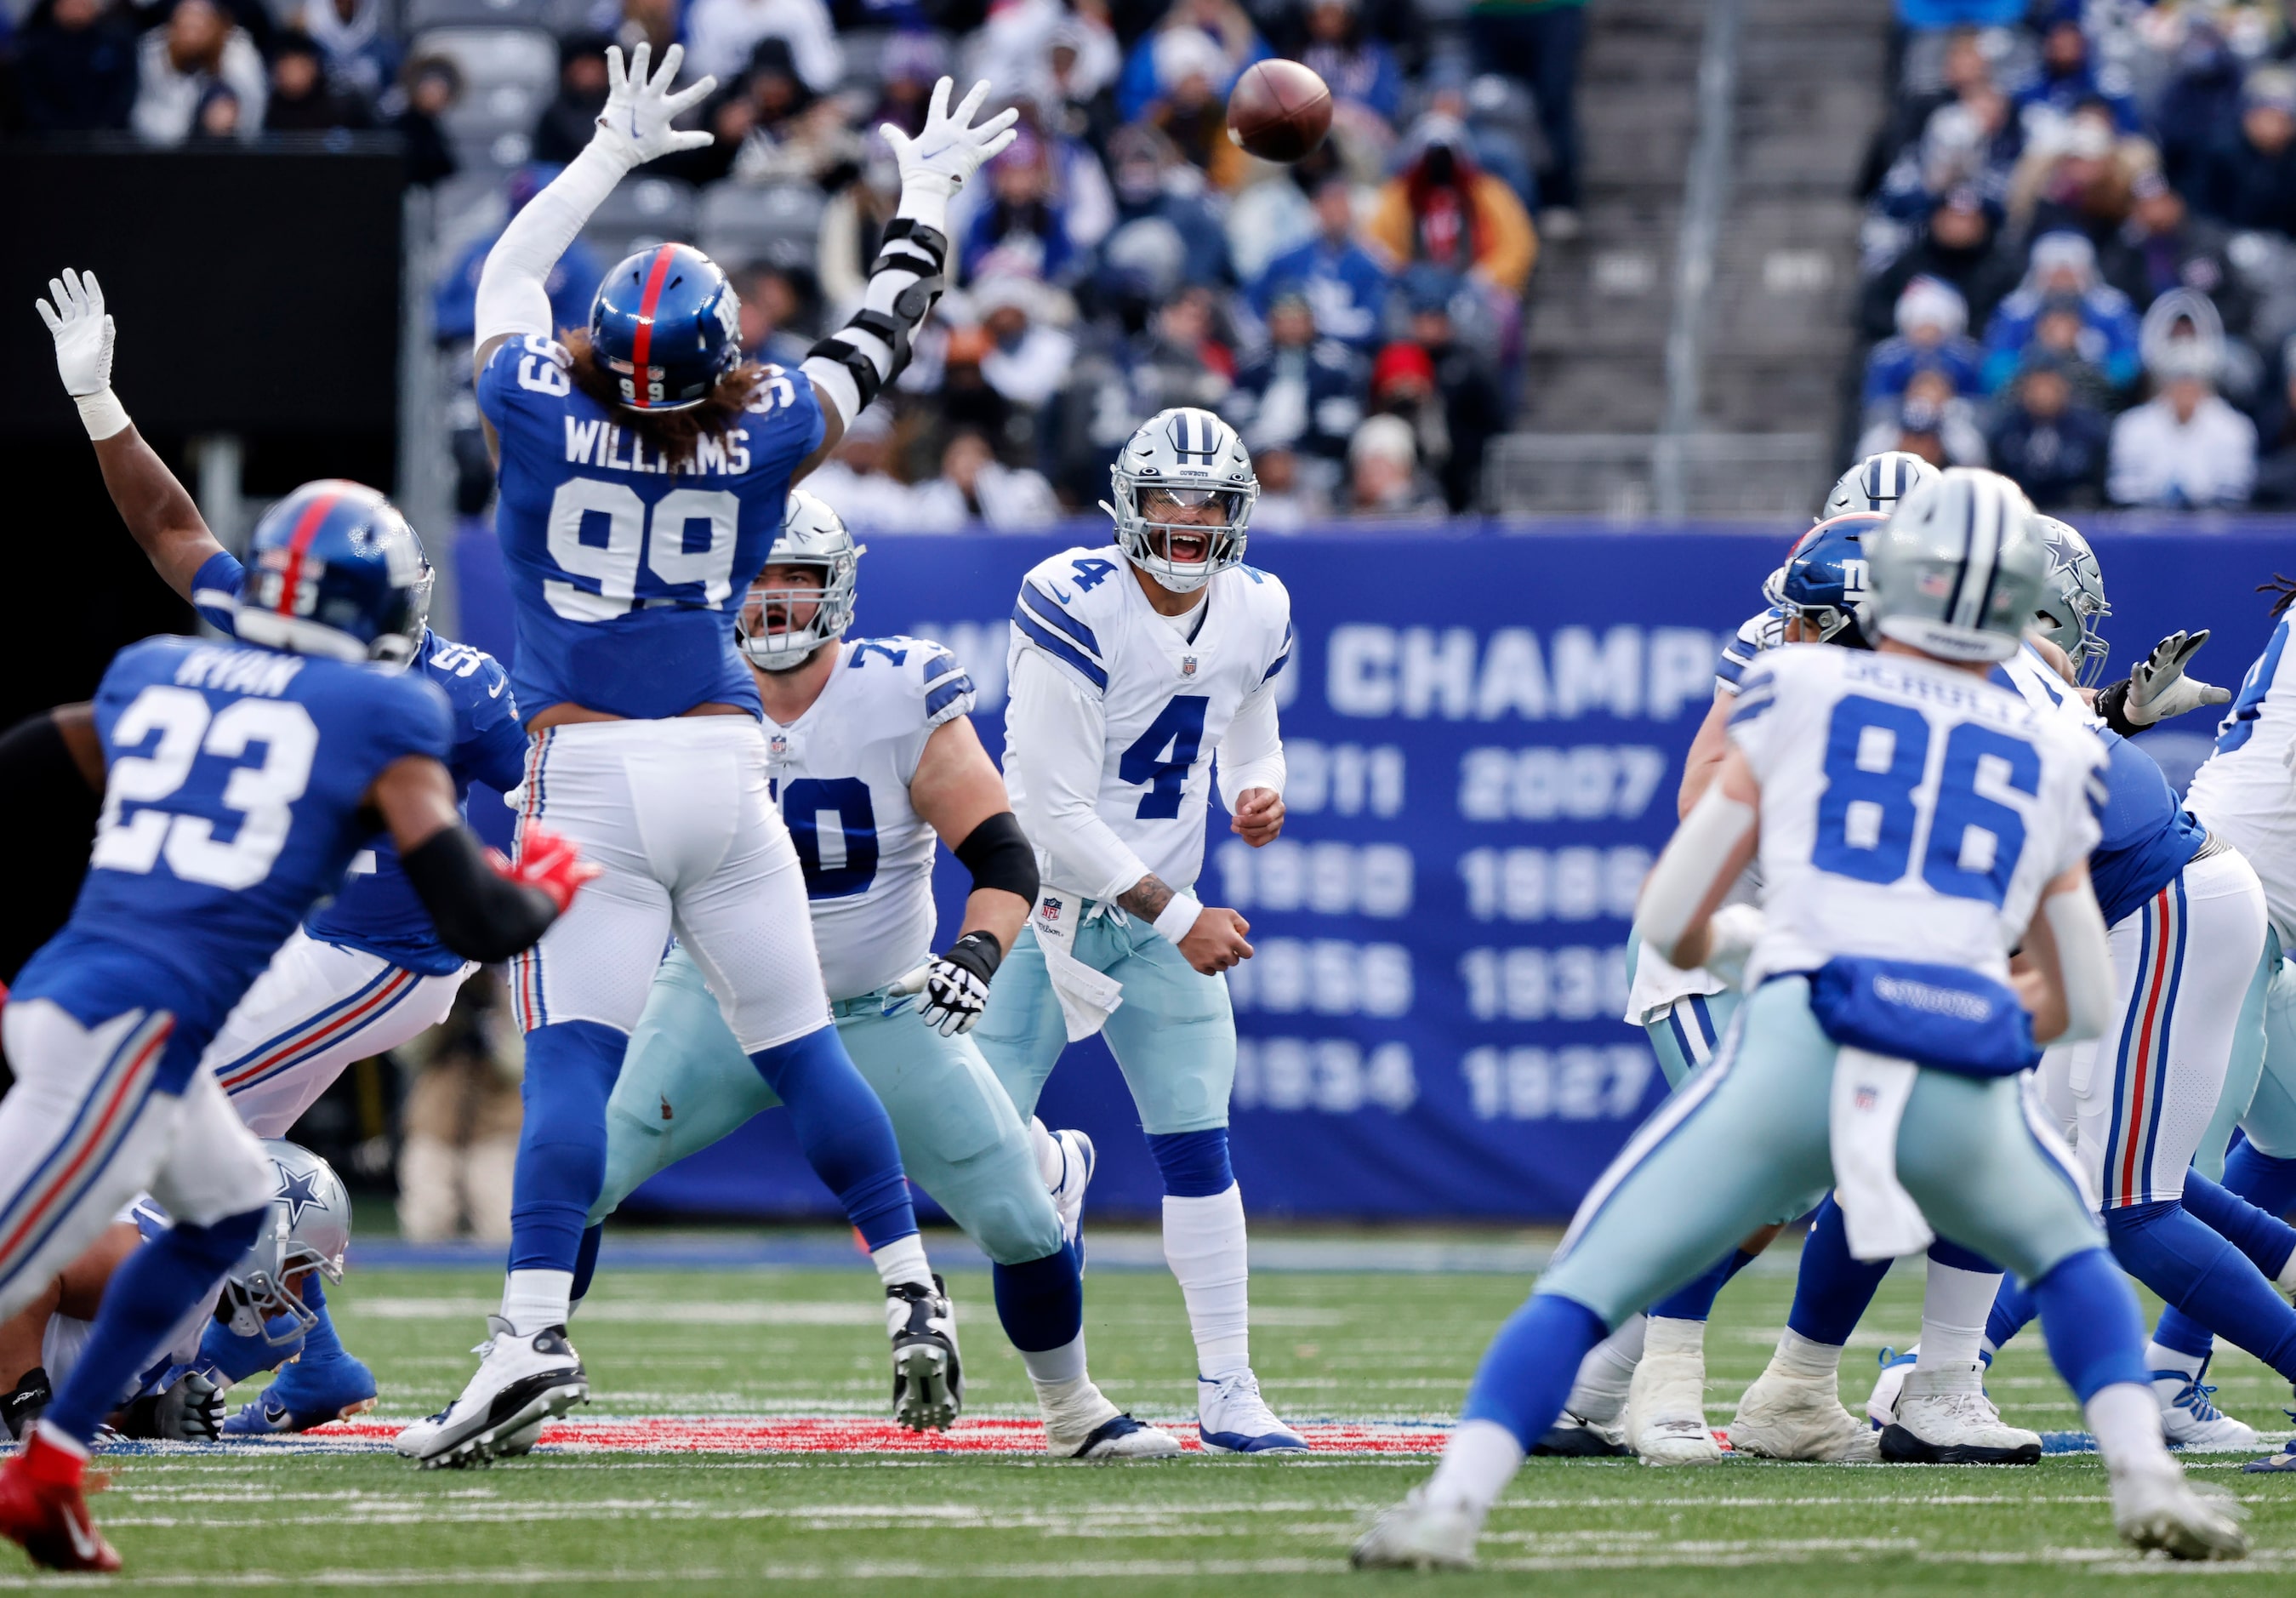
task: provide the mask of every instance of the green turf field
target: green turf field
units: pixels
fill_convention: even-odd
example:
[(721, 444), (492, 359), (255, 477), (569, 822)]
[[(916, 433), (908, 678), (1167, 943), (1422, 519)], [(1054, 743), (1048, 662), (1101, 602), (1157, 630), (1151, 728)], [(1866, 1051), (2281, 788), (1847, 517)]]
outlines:
[[(2093, 1456), (2053, 1457), (2033, 1470), (1805, 1467), (1748, 1462), (1666, 1473), (1628, 1463), (1533, 1462), (1495, 1513), (1482, 1548), (1491, 1573), (1472, 1577), (1358, 1576), (1344, 1569), (1345, 1548), (1362, 1523), (1429, 1469), (1421, 1458), (1202, 1459), (1124, 1468), (991, 1455), (562, 1454), (463, 1472), (422, 1472), (389, 1455), (286, 1456), (273, 1453), (123, 1458), (95, 1510), (128, 1562), (119, 1587), (753, 1592), (778, 1581), (814, 1593), (956, 1590), (1282, 1594), (1439, 1587), (1443, 1592), (1648, 1592), (1685, 1579), (1701, 1594), (1860, 1589), (2056, 1593), (2107, 1575), (2144, 1583), (2284, 1580), (2296, 1559), (2296, 1479), (2239, 1476), (2234, 1457), (2188, 1462), (2247, 1503), (2258, 1553), (2247, 1565), (2178, 1570), (2128, 1557), (2111, 1536), (2102, 1471)], [(574, 1327), (596, 1394), (590, 1416), (857, 1416), (882, 1411), (885, 1357), (872, 1275), (849, 1269), (608, 1272)], [(1277, 1410), (1292, 1420), (1447, 1418), (1490, 1330), (1522, 1296), (1523, 1281), (1502, 1274), (1262, 1273), (1254, 1277), (1255, 1362)], [(477, 1270), (358, 1272), (332, 1296), (346, 1342), (376, 1367), (389, 1417), (425, 1413), (459, 1390), (500, 1276)], [(1111, 1396), (1149, 1419), (1192, 1416), (1192, 1360), (1177, 1289), (1163, 1272), (1095, 1269), (1086, 1281), (1093, 1368)], [(1720, 1424), (1772, 1346), (1792, 1294), (1791, 1256), (1781, 1253), (1726, 1290), (1710, 1341), (1710, 1417)], [(1032, 1415), (1023, 1369), (996, 1329), (983, 1274), (955, 1275), (973, 1415)], [(2030, 1333), (1997, 1365), (1990, 1387), (2009, 1418), (2042, 1430), (2077, 1428), (2077, 1413)], [(1896, 1273), (1846, 1360), (1844, 1399), (1861, 1404), (1879, 1345), (1915, 1335), (1921, 1275)], [(2254, 1424), (2277, 1426), (2287, 1388), (2245, 1355), (2219, 1361), (2220, 1404)], [(12, 1553), (0, 1556), (0, 1589), (86, 1580), (34, 1577)]]

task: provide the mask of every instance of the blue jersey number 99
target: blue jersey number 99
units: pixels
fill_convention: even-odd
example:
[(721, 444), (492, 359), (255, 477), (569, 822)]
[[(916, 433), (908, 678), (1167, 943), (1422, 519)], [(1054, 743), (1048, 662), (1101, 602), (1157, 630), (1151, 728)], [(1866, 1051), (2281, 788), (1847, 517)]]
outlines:
[(802, 778), (787, 783), (781, 795), (784, 817), (807, 882), (809, 899), (819, 900), (857, 896), (868, 891), (879, 861), (879, 845), (868, 784), (857, 778), (831, 779)]
[(1908, 874), (1917, 837), (1927, 830), (1920, 875), (1939, 894), (2002, 905), (2027, 836), (2021, 814), (1998, 795), (2038, 793), (2040, 757), (2029, 743), (1993, 729), (1961, 722), (1948, 735), (1940, 779), (1934, 797), (1920, 793), (1931, 734), (1926, 718), (1910, 707), (1852, 695), (1837, 704), (1827, 733), (1824, 791), (1820, 801), (1812, 863), (1829, 873), (1877, 884), (1895, 883)]

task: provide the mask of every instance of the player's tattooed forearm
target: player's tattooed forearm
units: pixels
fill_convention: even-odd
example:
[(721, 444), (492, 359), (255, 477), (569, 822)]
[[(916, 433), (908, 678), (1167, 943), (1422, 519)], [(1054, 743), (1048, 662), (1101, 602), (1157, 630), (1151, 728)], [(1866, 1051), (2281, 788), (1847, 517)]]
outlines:
[(1152, 923), (1168, 905), (1175, 896), (1176, 892), (1152, 874), (1118, 897), (1117, 903), (1123, 910)]

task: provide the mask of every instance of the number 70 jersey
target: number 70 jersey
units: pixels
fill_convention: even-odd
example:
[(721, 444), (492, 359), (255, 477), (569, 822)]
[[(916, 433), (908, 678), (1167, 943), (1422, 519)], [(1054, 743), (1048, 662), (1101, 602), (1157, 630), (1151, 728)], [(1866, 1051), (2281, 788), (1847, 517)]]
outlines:
[(2012, 691), (1925, 658), (1799, 644), (1767, 652), (1743, 675), (1728, 730), (1761, 788), (1760, 869), (1766, 929), (1748, 966), (1748, 990), (1772, 973), (1813, 970), (1840, 954), (1957, 966), (2006, 980), (2008, 951), (2021, 940), (2046, 883), (2087, 857), (2097, 842), (2103, 745), (2065, 716), (2037, 711)]
[[(1097, 816), (1161, 880), (1176, 888), (1192, 885), (1201, 869), (1212, 759), (1247, 697), (1273, 687), (1290, 658), (1292, 638), (1288, 591), (1275, 577), (1247, 565), (1231, 567), (1210, 579), (1206, 597), (1175, 625), (1151, 607), (1125, 556), (1112, 545), (1096, 549), (1072, 548), (1034, 567), (1022, 581), (1011, 621), (1008, 669), (1017, 668), (1023, 655), (1036, 653), (1103, 706), (1104, 734)], [(1029, 731), (1008, 710), (1005, 775), (1016, 810), (1025, 816)], [(1087, 897), (1106, 885), (1075, 881), (1053, 850), (1045, 882)], [(1040, 863), (1048, 858), (1046, 839), (1037, 838)]]

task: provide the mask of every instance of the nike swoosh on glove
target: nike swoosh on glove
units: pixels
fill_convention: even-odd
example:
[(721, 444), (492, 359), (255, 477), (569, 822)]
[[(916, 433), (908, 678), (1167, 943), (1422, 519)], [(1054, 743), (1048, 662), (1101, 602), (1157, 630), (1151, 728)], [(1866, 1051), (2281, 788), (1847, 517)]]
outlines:
[(607, 103), (598, 117), (595, 140), (614, 148), (632, 169), (669, 152), (706, 147), (715, 142), (714, 135), (704, 129), (680, 131), (672, 127), (675, 119), (702, 102), (718, 86), (713, 74), (676, 93), (671, 92), (684, 61), (683, 45), (672, 44), (664, 53), (660, 70), (648, 77), (652, 45), (641, 42), (633, 50), (626, 72), (619, 45), (609, 45), (606, 54), (610, 87)]
[(488, 850), (488, 859), (497, 874), (518, 885), (537, 888), (549, 897), (559, 912), (563, 915), (582, 885), (602, 874), (600, 867), (581, 858), (573, 842), (540, 826), (528, 826), (521, 837), (519, 859), (514, 863), (496, 851)]
[(2193, 632), (2175, 631), (2161, 640), (2145, 660), (2133, 668), (2123, 714), (2130, 724), (2142, 729), (2195, 709), (2228, 703), (2233, 696), (2229, 690), (2185, 675), (2186, 666), (2210, 636), (2208, 629)]
[(988, 1002), (990, 983), (1002, 955), (994, 935), (978, 930), (961, 938), (928, 967), (920, 1018), (944, 1036), (963, 1035), (977, 1026)]
[(989, 91), (987, 81), (978, 82), (953, 112), (948, 109), (954, 80), (945, 77), (938, 81), (931, 94), (923, 127), (914, 138), (892, 123), (880, 125), (879, 135), (894, 152), (904, 188), (921, 186), (952, 194), (986, 162), (1014, 141), (1018, 110), (1010, 107), (975, 127), (972, 120)]

